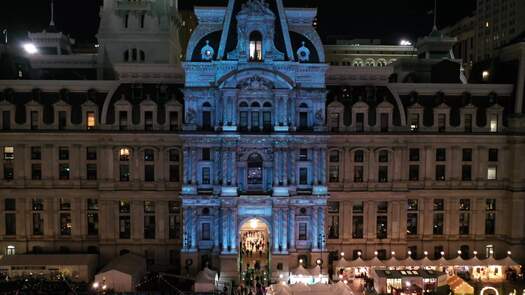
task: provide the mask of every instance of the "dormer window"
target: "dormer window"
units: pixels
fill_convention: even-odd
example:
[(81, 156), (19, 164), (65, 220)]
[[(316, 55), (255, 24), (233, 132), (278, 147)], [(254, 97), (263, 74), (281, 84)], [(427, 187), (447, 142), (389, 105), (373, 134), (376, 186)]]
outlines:
[(86, 125), (88, 130), (91, 130), (95, 128), (96, 124), (95, 112), (87, 112), (86, 115), (87, 119), (86, 120)]
[(262, 36), (260, 32), (256, 31), (255, 31), (250, 34), (250, 43), (249, 47), (250, 53), (249, 57), (251, 62), (252, 61), (259, 62), (263, 60), (262, 43)]

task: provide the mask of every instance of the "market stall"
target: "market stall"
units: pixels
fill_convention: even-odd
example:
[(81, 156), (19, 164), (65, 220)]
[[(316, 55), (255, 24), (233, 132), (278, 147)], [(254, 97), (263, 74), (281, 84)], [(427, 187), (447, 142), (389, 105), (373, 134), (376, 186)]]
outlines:
[(59, 275), (66, 277), (74, 281), (81, 282), (89, 282), (93, 278), (98, 262), (98, 255), (90, 254), (44, 255), (38, 255), (28, 254), (26, 255), (11, 255), (3, 256), (0, 260), (0, 272), (12, 277), (38, 276), (51, 277)]
[(218, 280), (218, 273), (208, 268), (204, 268), (201, 272), (198, 273), (195, 279), (194, 290), (194, 292), (199, 293), (210, 293), (215, 292)]
[(109, 290), (112, 290), (116, 292), (134, 292), (135, 287), (142, 278), (146, 272), (146, 262), (144, 257), (129, 253), (118, 257), (109, 262), (95, 277), (94, 286)]

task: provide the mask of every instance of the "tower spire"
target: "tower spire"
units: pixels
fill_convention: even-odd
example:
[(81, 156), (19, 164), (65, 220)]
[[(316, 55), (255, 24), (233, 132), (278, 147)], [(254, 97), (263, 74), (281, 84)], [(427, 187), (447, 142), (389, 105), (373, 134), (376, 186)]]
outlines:
[(51, 10), (51, 17), (49, 26), (52, 27), (56, 26), (55, 25), (54, 16), (54, 0), (51, 0), (50, 8)]

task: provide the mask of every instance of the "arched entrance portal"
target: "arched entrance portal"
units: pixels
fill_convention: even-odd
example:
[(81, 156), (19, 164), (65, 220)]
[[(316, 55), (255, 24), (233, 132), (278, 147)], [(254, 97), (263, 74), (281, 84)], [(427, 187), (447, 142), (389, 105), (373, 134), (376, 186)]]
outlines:
[(254, 218), (245, 221), (240, 228), (239, 263), (239, 270), (241, 282), (249, 288), (251, 287), (256, 288), (258, 284), (265, 286), (270, 282), (270, 235), (268, 225), (262, 219)]

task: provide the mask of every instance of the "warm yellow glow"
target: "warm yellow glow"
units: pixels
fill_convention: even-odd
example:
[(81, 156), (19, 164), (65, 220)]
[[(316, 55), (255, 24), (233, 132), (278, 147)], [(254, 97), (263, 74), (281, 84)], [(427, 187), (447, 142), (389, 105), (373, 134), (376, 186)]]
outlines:
[(120, 148), (119, 156), (120, 154), (120, 159), (121, 161), (125, 161), (129, 160), (130, 152), (128, 148), (122, 148), (121, 150)]
[(88, 129), (92, 129), (95, 128), (96, 122), (95, 116), (94, 112), (88, 112), (87, 115), (87, 127)]
[(257, 219), (254, 219), (250, 220), (250, 226), (252, 229), (256, 229), (258, 225), (258, 221)]
[(482, 77), (483, 81), (487, 81), (488, 80), (490, 76), (490, 72), (486, 70), (482, 72)]
[(10, 146), (6, 146), (8, 147), (4, 147), (4, 151), (5, 155), (7, 153), (14, 153), (14, 147)]

